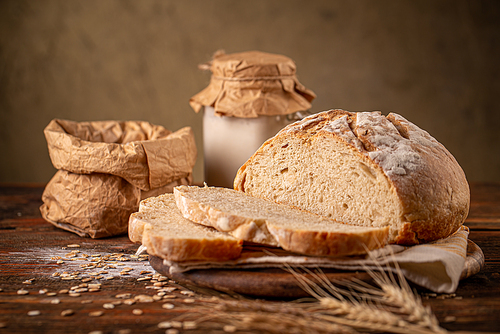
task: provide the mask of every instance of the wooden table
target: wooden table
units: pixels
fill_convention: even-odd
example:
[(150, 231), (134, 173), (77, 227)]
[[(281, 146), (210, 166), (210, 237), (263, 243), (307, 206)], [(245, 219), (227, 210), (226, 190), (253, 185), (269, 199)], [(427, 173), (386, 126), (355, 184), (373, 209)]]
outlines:
[[(177, 333), (233, 332), (238, 328), (219, 315), (234, 299), (224, 297), (215, 291), (182, 286), (154, 273), (146, 258), (133, 256), (138, 246), (131, 243), (126, 236), (96, 240), (81, 238), (73, 234), (56, 228), (42, 219), (39, 212), (43, 185), (2, 185), (0, 189), (0, 291), (0, 333), (121, 333)], [(466, 223), (471, 229), (470, 237), (484, 252), (486, 264), (481, 272), (461, 282), (455, 295), (428, 295), (425, 291), (417, 290), (424, 296), (423, 303), (430, 306), (443, 328), (452, 331), (467, 331), (500, 332), (500, 184), (484, 183), (471, 184), (472, 203), (469, 217)], [(285, 307), (291, 301), (262, 300), (256, 301), (261, 309)], [(78, 293), (68, 293), (63, 290), (78, 291)], [(246, 299), (251, 304), (255, 301)]]

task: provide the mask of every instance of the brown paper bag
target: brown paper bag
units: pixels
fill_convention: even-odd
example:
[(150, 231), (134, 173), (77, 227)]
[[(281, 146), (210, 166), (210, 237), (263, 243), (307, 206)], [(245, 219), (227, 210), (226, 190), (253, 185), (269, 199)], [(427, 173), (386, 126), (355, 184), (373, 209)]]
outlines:
[(162, 127), (139, 121), (115, 121), (77, 122), (54, 119), (44, 130), (52, 163), (59, 170), (47, 185), (42, 196), (43, 204), (40, 209), (44, 219), (59, 227), (87, 237), (98, 238), (122, 234), (127, 232), (129, 214), (138, 210), (140, 199), (173, 191), (174, 186), (192, 183), (192, 169), (196, 160), (196, 148), (191, 128), (185, 127), (173, 133)]

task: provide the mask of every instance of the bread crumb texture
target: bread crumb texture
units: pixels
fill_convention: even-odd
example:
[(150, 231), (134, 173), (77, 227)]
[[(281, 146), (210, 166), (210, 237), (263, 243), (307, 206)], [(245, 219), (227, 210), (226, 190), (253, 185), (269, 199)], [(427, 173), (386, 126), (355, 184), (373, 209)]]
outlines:
[(385, 117), (379, 112), (350, 112), (342, 110), (331, 110), (309, 116), (282, 129), (277, 135), (265, 142), (239, 170), (234, 181), (234, 188), (254, 196), (293, 206), (349, 224), (371, 227), (386, 227), (390, 228), (389, 243), (411, 245), (433, 241), (450, 235), (464, 222), (469, 210), (470, 197), (469, 188), (464, 172), (450, 152), (428, 133), (399, 115), (392, 113)]

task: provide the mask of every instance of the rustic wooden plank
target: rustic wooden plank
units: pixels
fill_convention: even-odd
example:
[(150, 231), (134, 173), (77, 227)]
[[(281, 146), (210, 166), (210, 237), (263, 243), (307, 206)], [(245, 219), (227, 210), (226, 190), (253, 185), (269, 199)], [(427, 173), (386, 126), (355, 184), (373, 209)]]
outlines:
[[(137, 248), (126, 236), (96, 240), (84, 239), (55, 227), (41, 219), (38, 209), (43, 188), (17, 187), (0, 187), (0, 290), (0, 325), (2, 333), (38, 333), (42, 332), (59, 333), (87, 333), (97, 329), (105, 333), (119, 333), (138, 332), (165, 333), (165, 329), (158, 328), (158, 322), (169, 320), (199, 320), (200, 314), (209, 315), (216, 305), (210, 297), (222, 298), (218, 292), (193, 286), (185, 287), (168, 280), (166, 286), (177, 290), (165, 294), (176, 298), (131, 305), (122, 304), (124, 300), (114, 297), (120, 293), (129, 293), (133, 296), (144, 295), (154, 296), (157, 292), (151, 281), (137, 281), (142, 270), (153, 271), (147, 261), (137, 261), (131, 257)], [(495, 229), (472, 230), (469, 237), (483, 250), (486, 264), (481, 272), (462, 281), (454, 295), (434, 295), (422, 290), (416, 290), (425, 298), (424, 303), (432, 308), (442, 326), (449, 330), (472, 331), (500, 331), (499, 315), (500, 307), (500, 230)], [(53, 272), (91, 272), (78, 266), (89, 263), (82, 260), (74, 261), (64, 260), (64, 264), (57, 264), (57, 260), (51, 260), (53, 256), (63, 256), (71, 251), (69, 244), (80, 244), (80, 253), (97, 254), (123, 253), (131, 260), (117, 263), (133, 268), (129, 276), (120, 276), (115, 269), (107, 271), (117, 278), (94, 280), (90, 282), (101, 282), (101, 289), (96, 292), (85, 292), (76, 298), (58, 292), (63, 289), (69, 289), (81, 280), (63, 280), (52, 277)], [(489, 219), (499, 219), (499, 185), (480, 185), (471, 187), (473, 199), (469, 219), (491, 226)], [(213, 329), (223, 334), (224, 321), (215, 320), (201, 323), (188, 333), (205, 333)], [(267, 306), (287, 302), (276, 300), (261, 301)], [(103, 304), (122, 301), (112, 309), (104, 309)], [(58, 293), (53, 297), (38, 293), (42, 289)], [(27, 316), (29, 310), (40, 310), (40, 316)], [(104, 311), (101, 317), (90, 317), (89, 312)], [(71, 308), (75, 314), (65, 317), (60, 313)], [(17, 295), (19, 289), (29, 290), (29, 295)], [(174, 309), (161, 308), (164, 303), (174, 304)], [(133, 315), (133, 309), (142, 309), (143, 315)], [(194, 291), (193, 296), (180, 293), (187, 290)], [(49, 303), (56, 298), (61, 299), (59, 304)], [(34, 278), (31, 284), (23, 284), (26, 280)], [(194, 303), (184, 302), (194, 298)], [(81, 303), (89, 299), (92, 303)]]

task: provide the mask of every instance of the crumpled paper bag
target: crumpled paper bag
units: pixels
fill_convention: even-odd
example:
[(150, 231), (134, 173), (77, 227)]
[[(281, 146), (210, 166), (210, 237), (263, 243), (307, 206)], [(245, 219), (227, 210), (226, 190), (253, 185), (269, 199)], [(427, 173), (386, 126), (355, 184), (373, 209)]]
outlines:
[(99, 238), (127, 233), (129, 215), (137, 210), (141, 199), (173, 191), (174, 186), (192, 184), (192, 169), (195, 163), (197, 151), (192, 130), (188, 126), (173, 133), (163, 127), (140, 121), (112, 121), (78, 122), (56, 119), (51, 121), (44, 131), (48, 146), (51, 161), (58, 171), (47, 185), (42, 196), (43, 204), (40, 208), (43, 218), (56, 226), (75, 233), (83, 237)]
[[(392, 271), (401, 270), (406, 279), (432, 291), (440, 293), (453, 293), (458, 286), (466, 262), (469, 228), (463, 226), (449, 237), (430, 243), (408, 247), (397, 245), (390, 245), (370, 252), (369, 256), (357, 256), (334, 258), (301, 256), (276, 248), (271, 249), (254, 245), (249, 247), (245, 246), (239, 258), (230, 261), (216, 262), (193, 261), (189, 262), (175, 262), (164, 260), (164, 264), (169, 267), (170, 273), (183, 272), (198, 269), (242, 269), (279, 268), (285, 265), (313, 268), (332, 268), (342, 270), (365, 270), (369, 269), (377, 271), (381, 268)], [(400, 268), (396, 269), (395, 262)]]
[(313, 92), (301, 84), (296, 77), (296, 66), (293, 60), (286, 56), (256, 51), (250, 51), (241, 53), (227, 54), (220, 52), (215, 54), (212, 61), (199, 67), (203, 69), (210, 69), (212, 73), (210, 84), (203, 90), (190, 99), (190, 105), (197, 113), (205, 106), (214, 106), (215, 114), (220, 115), (244, 118), (254, 118), (260, 115), (285, 115), (300, 111), (305, 111), (311, 108), (311, 102), (316, 96)]

